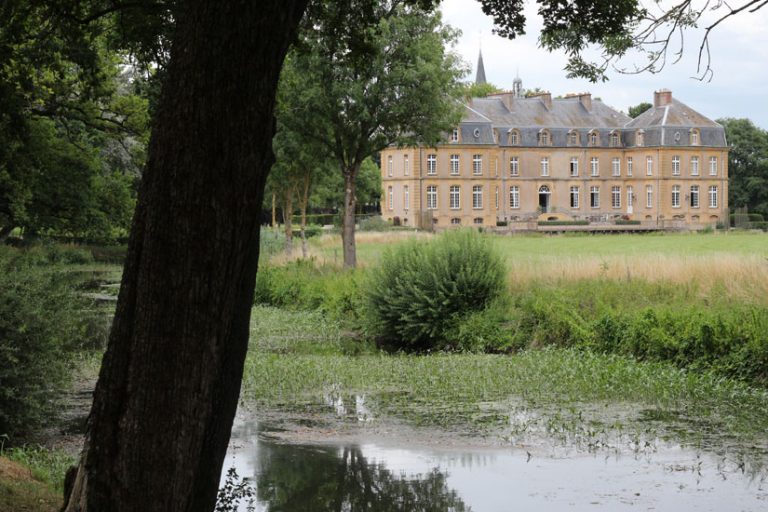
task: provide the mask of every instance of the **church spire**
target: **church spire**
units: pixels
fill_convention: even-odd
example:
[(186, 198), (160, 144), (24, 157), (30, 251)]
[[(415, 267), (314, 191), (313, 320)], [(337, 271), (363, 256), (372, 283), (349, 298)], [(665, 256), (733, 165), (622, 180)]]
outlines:
[(478, 60), (476, 77), (475, 84), (483, 84), (487, 83), (486, 78), (483, 61), (482, 53), (482, 49), (480, 49)]

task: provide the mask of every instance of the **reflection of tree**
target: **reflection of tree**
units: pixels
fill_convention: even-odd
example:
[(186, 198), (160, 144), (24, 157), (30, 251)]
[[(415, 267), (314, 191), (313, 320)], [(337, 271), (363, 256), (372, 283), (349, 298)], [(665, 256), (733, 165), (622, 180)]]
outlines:
[(311, 511), (354, 512), (358, 511), (375, 512), (395, 511), (442, 512), (464, 512), (470, 510), (454, 491), (447, 488), (446, 475), (435, 468), (429, 474), (410, 477), (394, 474), (381, 464), (370, 464), (357, 446), (342, 448), (316, 447), (260, 443), (258, 453), (257, 499), (268, 506), (267, 510), (274, 512)]

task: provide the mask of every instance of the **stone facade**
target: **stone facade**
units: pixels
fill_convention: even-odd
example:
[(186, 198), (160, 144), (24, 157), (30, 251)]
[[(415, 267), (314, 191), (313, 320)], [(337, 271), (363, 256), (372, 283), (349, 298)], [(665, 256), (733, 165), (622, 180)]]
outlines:
[(664, 90), (654, 93), (654, 106), (634, 120), (583, 93), (555, 100), (547, 93), (523, 99), (517, 91), (473, 99), (466, 104), (462, 121), (437, 147), (389, 148), (381, 152), (382, 192), (382, 216), (389, 221), (415, 227), (440, 229), (453, 226), (524, 227), (545, 220), (581, 220), (599, 226), (630, 220), (651, 228), (697, 229), (727, 220), (728, 150), (723, 127), (673, 98), (671, 92)]

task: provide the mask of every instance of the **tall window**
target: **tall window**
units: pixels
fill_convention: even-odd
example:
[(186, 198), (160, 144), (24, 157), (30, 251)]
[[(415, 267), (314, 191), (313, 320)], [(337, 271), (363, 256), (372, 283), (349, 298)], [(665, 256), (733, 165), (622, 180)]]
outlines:
[(481, 185), (474, 185), (472, 191), (473, 189), (473, 209), (483, 209), (483, 193)]
[(578, 144), (578, 136), (577, 132), (573, 131), (570, 131), (568, 137), (568, 141), (569, 145), (574, 146)]
[(690, 206), (693, 208), (698, 208), (700, 203), (699, 198), (699, 186), (697, 185), (692, 185), (690, 189)]
[(680, 186), (678, 185), (673, 185), (672, 188), (672, 208), (676, 208), (680, 207)]
[(513, 145), (518, 145), (519, 143), (519, 136), (518, 131), (515, 130), (511, 131), (509, 135), (510, 139), (510, 144)]
[(612, 133), (610, 136), (610, 146), (615, 147), (619, 146), (619, 137), (618, 133)]
[(450, 174), (453, 175), (458, 175), (459, 173), (459, 155), (457, 154), (451, 154), (450, 157)]
[(459, 132), (458, 128), (454, 128), (451, 133), (451, 137), (450, 140), (453, 144), (454, 143), (458, 142), (459, 138)]
[(438, 199), (437, 192), (437, 186), (433, 185), (429, 185), (427, 188), (427, 209), (432, 210), (437, 209), (437, 203)]
[(456, 185), (450, 186), (449, 205), (451, 209), (460, 209), (460, 186)]
[(575, 177), (579, 176), (578, 175), (578, 158), (574, 157), (573, 156), (570, 160), (570, 176)]
[(589, 145), (592, 146), (597, 146), (598, 142), (598, 137), (597, 133), (593, 131), (589, 135)]
[(541, 160), (541, 176), (549, 176), (549, 158), (547, 157), (542, 157)]
[(675, 176), (679, 176), (680, 174), (680, 160), (679, 156), (673, 156), (672, 161), (672, 175)]
[(718, 202), (718, 187), (716, 186), (710, 186), (709, 189), (709, 207), (712, 208), (717, 208)]
[(627, 157), (627, 176), (630, 177), (633, 175), (633, 157)]
[(616, 157), (615, 156), (612, 160), (612, 176), (620, 176), (620, 158)]
[(520, 207), (520, 194), (518, 186), (511, 186), (510, 191), (509, 202), (510, 208), (516, 209)]
[(427, 174), (430, 175), (435, 175), (436, 173), (436, 163), (437, 161), (436, 154), (428, 154), (427, 157)]
[(510, 158), (510, 176), (514, 177), (519, 176), (519, 164), (518, 157), (514, 156)]
[(634, 198), (633, 187), (628, 185), (627, 190), (627, 204), (629, 208), (633, 207), (634, 203)]
[(591, 157), (590, 161), (591, 175), (594, 176), (599, 176), (599, 161), (597, 157)]
[(389, 185), (388, 190), (388, 208), (389, 210), (393, 210), (394, 206), (394, 202), (393, 187)]
[(693, 156), (695, 157), (691, 157), (691, 175), (694, 176), (698, 176), (699, 174), (699, 157), (697, 156)]
[(590, 206), (593, 208), (599, 208), (600, 204), (599, 189), (600, 188), (596, 186), (592, 186), (591, 188), (590, 186)]
[(709, 173), (712, 177), (717, 175), (717, 157), (712, 156), (714, 157), (710, 157), (709, 163), (710, 163)]
[(646, 159), (646, 175), (648, 176), (652, 176), (653, 174), (653, 158), (649, 155)]
[(573, 208), (579, 208), (579, 187), (577, 186), (571, 186), (570, 189), (570, 207)]
[(482, 174), (482, 155), (478, 154), (474, 154), (473, 157), (473, 173), (474, 175), (478, 175)]
[(388, 156), (387, 165), (387, 173), (389, 177), (393, 177), (393, 158), (390, 154), (390, 156)]
[(495, 188), (495, 209), (498, 210), (499, 208), (499, 188), (497, 185)]
[(407, 155), (404, 155), (404, 162), (403, 160), (404, 168), (404, 175), (406, 176), (410, 175), (410, 170), (409, 155), (405, 154)]
[(404, 209), (407, 211), (409, 208), (409, 189), (408, 185), (404, 185)]
[(620, 186), (612, 186), (611, 193), (611, 203), (613, 208), (621, 208), (621, 190)]
[(646, 208), (653, 208), (653, 189), (652, 185), (647, 185), (646, 188)]

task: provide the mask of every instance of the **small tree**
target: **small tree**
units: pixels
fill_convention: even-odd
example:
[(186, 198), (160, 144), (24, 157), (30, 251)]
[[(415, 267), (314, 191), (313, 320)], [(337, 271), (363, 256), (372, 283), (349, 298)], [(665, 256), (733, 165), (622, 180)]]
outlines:
[(458, 104), (454, 100), (462, 93), (457, 81), (462, 73), (458, 58), (445, 50), (445, 45), (455, 40), (457, 32), (442, 25), (439, 14), (393, 1), (377, 3), (328, 3), (310, 14), (296, 51), (282, 72), (291, 78), (283, 82), (287, 105), (280, 119), (292, 132), (323, 145), (338, 165), (344, 180), (344, 195), (342, 233), (345, 266), (354, 267), (356, 263), (355, 238), (356, 183), (362, 163), (366, 158), (392, 144), (436, 143), (448, 128), (458, 121)]

